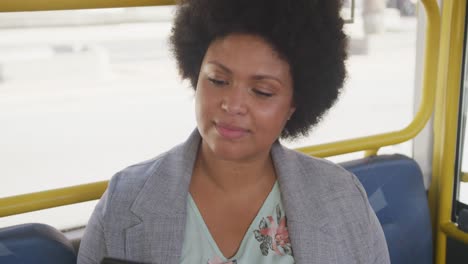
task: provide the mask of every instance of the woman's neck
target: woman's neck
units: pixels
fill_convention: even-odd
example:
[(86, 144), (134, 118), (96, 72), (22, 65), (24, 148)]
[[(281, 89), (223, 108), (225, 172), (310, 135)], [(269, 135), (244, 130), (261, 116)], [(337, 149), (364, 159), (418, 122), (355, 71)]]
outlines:
[(192, 181), (200, 181), (214, 188), (227, 194), (237, 192), (240, 190), (255, 190), (260, 186), (264, 187), (273, 185), (276, 179), (276, 175), (270, 153), (245, 161), (234, 161), (224, 160), (218, 157), (204, 146), (202, 142), (199, 151), (195, 165)]

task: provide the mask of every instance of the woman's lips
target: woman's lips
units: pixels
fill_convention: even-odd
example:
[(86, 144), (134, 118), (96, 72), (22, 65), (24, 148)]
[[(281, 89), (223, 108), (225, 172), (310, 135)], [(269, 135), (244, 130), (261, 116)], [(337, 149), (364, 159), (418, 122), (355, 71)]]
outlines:
[(249, 131), (248, 130), (243, 128), (221, 123), (216, 123), (215, 125), (216, 129), (221, 136), (227, 139), (238, 139), (243, 137), (249, 133)]

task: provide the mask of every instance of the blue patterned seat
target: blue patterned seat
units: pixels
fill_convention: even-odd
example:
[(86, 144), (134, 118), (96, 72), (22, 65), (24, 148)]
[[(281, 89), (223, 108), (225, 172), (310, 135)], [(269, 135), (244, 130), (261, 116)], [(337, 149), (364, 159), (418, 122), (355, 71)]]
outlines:
[(420, 264), (428, 264), (433, 262), (432, 243), (432, 229), (430, 221), (430, 216), (426, 192), (421, 171), (417, 163), (412, 159), (402, 155), (381, 155), (343, 163), (341, 165), (356, 175), (363, 185), (367, 193), (370, 203), (382, 225), (388, 245), (392, 264)]
[(76, 254), (71, 244), (65, 236), (58, 230), (50, 226), (42, 224), (23, 224), (0, 229), (0, 263), (5, 264), (35, 264), (39, 263), (56, 264), (76, 264)]

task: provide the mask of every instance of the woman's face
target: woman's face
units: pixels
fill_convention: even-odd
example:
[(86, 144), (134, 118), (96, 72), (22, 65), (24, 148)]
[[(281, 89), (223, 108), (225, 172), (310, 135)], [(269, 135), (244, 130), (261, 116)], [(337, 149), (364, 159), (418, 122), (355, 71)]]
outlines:
[(280, 58), (267, 42), (258, 36), (246, 34), (232, 34), (220, 39), (213, 41), (208, 48), (202, 63), (197, 84), (195, 104), (198, 128), (203, 139), (202, 143), (204, 148), (220, 158), (226, 160), (247, 161), (269, 154), (271, 146), (280, 135), (288, 119), (295, 110), (293, 102), (293, 83), (288, 63)]

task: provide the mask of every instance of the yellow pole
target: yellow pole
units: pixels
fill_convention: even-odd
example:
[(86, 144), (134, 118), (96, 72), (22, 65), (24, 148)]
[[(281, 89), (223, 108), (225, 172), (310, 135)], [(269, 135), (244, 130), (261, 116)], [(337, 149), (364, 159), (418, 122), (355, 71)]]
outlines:
[(443, 229), (449, 229), (452, 225), (451, 220), (454, 178), (455, 172), (455, 163), (457, 136), (458, 116), (459, 108), (458, 104), (459, 100), (461, 79), (462, 75), (461, 70), (462, 66), (466, 0), (444, 0), (442, 19), (441, 44), (439, 66), (438, 92), (441, 96), (440, 104), (436, 105), (438, 116), (435, 126), (435, 145), (438, 149), (434, 154), (435, 171), (433, 173), (433, 177), (439, 184), (439, 201), (437, 222), (436, 245), (436, 264), (444, 264), (446, 260), (446, 236)]
[(108, 183), (107, 181), (98, 182), (80, 185), (45, 191), (9, 197), (0, 199), (0, 217), (12, 215), (60, 206), (98, 199), (100, 198), (107, 187)]
[(170, 5), (175, 4), (175, 0), (19, 0), (15, 1), (13, 0), (2, 0), (0, 3), (0, 12), (8, 12), (31, 11), (39, 11), (60, 10), (83, 9), (108, 8), (121, 8), (126, 7), (147, 6)]

